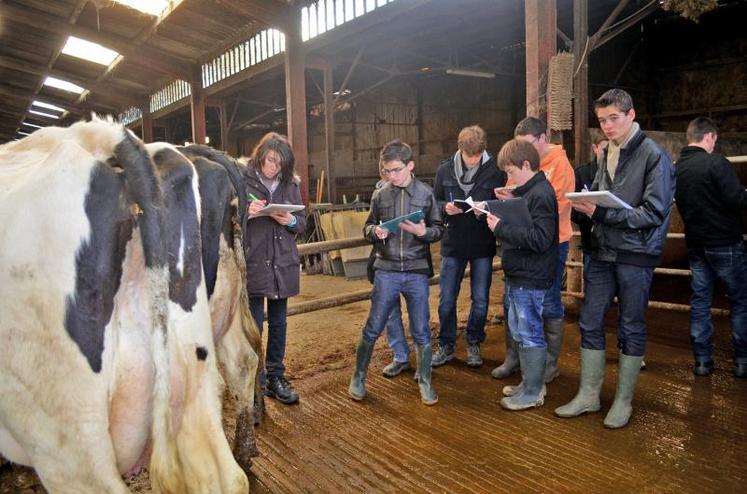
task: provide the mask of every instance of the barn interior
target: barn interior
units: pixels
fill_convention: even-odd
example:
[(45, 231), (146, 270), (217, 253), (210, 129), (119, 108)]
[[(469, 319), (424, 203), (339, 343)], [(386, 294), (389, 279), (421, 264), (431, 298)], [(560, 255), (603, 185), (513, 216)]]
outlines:
[[(323, 211), (345, 203), (364, 211), (378, 177), (378, 154), (382, 145), (397, 137), (414, 147), (417, 177), (431, 183), (438, 164), (456, 149), (456, 134), (466, 125), (479, 124), (487, 131), (489, 151), (495, 153), (526, 114), (552, 121), (551, 139), (564, 147), (574, 165), (589, 161), (591, 138), (598, 131), (592, 103), (603, 92), (616, 86), (632, 94), (640, 127), (677, 159), (688, 121), (700, 115), (714, 118), (720, 130), (716, 151), (729, 156), (742, 183), (747, 183), (747, 0), (169, 0), (146, 2), (150, 13), (113, 0), (1, 0), (0, 13), (0, 143), (21, 139), (43, 127), (67, 125), (95, 114), (114, 116), (147, 142), (202, 143), (236, 156), (248, 155), (265, 132), (287, 133), (293, 145), (305, 201)], [(255, 461), (254, 492), (501, 492), (505, 491), (612, 492), (738, 492), (747, 480), (745, 435), (747, 386), (725, 372), (706, 384), (691, 376), (686, 311), (689, 291), (681, 220), (675, 220), (663, 268), (655, 280), (651, 313), (652, 349), (637, 422), (614, 438), (593, 419), (557, 423), (550, 410), (573, 392), (577, 377), (578, 336), (565, 342), (563, 379), (545, 408), (521, 416), (501, 413), (489, 369), (474, 373), (450, 366), (440, 377), (451, 419), (417, 406), (411, 382), (383, 380), (375, 362), (373, 392), (380, 396), (366, 410), (350, 406), (343, 394), (356, 338), (365, 316), (368, 285), (335, 266), (330, 254), (309, 250), (298, 313), (290, 324), (309, 326), (318, 339), (301, 337), (289, 342), (290, 366), (306, 406), (290, 411), (270, 408), (270, 420), (259, 429), (262, 456)], [(21, 468), (1, 466), (0, 492), (44, 492)], [(581, 257), (577, 245), (570, 259), (566, 297), (570, 323), (579, 307)], [(497, 364), (503, 351), (500, 302), (491, 302), (490, 350)], [(719, 353), (725, 361), (730, 347), (725, 296), (718, 294)], [(329, 311), (310, 312), (341, 293), (358, 293)], [(341, 341), (317, 350), (330, 324)], [(466, 318), (466, 287), (460, 300), (460, 329)], [(147, 480), (135, 479), (131, 485), (139, 492), (150, 492)], [(550, 76), (550, 65), (564, 69), (566, 74)], [(501, 301), (502, 287), (496, 287), (490, 298)], [(99, 51), (85, 41), (108, 49), (97, 62)], [(556, 55), (572, 54), (564, 67)], [(329, 323), (338, 317), (348, 321), (348, 326)], [(385, 397), (407, 396), (401, 403)], [(318, 359), (303, 355), (318, 350)], [(608, 400), (615, 389), (604, 387)]]

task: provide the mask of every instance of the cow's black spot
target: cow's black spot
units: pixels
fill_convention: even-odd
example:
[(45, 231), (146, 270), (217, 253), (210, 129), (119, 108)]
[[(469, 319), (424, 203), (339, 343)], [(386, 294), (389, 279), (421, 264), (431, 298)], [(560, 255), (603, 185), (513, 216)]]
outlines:
[(65, 329), (84, 355), (93, 371), (98, 373), (101, 369), (105, 327), (109, 323), (113, 310), (114, 298), (121, 281), (126, 244), (131, 239), (134, 223), (124, 206), (124, 177), (103, 163), (97, 163), (92, 171), (88, 192), (85, 199), (85, 212), (91, 228), (91, 235), (78, 249), (76, 257), (76, 275), (75, 294), (66, 299)]
[(230, 203), (233, 196), (231, 184), (226, 170), (219, 164), (205, 158), (197, 156), (191, 158), (198, 175), (201, 200), (201, 219), (202, 259), (205, 276), (208, 299), (212, 296), (216, 284), (219, 259), (219, 251), (221, 235), (225, 238), (228, 245), (232, 247), (232, 216), (233, 212)]
[(198, 359), (202, 361), (206, 360), (208, 353), (207, 349), (199, 345), (196, 349), (196, 355)]
[(169, 296), (171, 301), (180, 305), (184, 311), (190, 312), (196, 303), (197, 289), (202, 280), (201, 243), (196, 202), (192, 186), (194, 169), (189, 161), (174, 149), (166, 148), (157, 152), (153, 158), (162, 181), (162, 186), (165, 208), (164, 222), (165, 226), (165, 238), (170, 277), (169, 284)]

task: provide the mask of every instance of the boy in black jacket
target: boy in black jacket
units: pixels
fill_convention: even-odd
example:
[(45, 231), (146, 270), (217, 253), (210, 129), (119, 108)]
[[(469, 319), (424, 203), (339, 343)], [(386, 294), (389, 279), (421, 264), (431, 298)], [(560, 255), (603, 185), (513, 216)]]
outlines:
[(470, 197), (476, 202), (484, 201), (494, 198), (494, 189), (505, 185), (506, 175), (496, 167), (494, 159), (486, 153), (487, 141), (485, 130), (474, 124), (461, 130), (458, 137), (458, 151), (438, 167), (434, 184), (434, 194), (441, 210), (444, 221), (444, 232), (441, 244), (440, 290), (438, 311), (440, 327), (439, 334), (439, 350), (433, 355), (432, 367), (443, 365), (455, 357), (457, 325), (457, 302), (463, 277), (468, 263), (471, 270), (470, 281), (471, 305), (466, 328), (467, 352), (467, 366), (480, 367), (483, 363), (480, 353), (480, 345), (485, 341), (485, 330), (492, 277), (492, 264), (496, 251), (496, 242), (484, 219), (455, 205), (455, 200), (464, 200)]
[(732, 338), (735, 354), (735, 365), (734, 372), (737, 377), (747, 377), (747, 254), (742, 236), (741, 211), (747, 209), (747, 192), (737, 176), (732, 165), (724, 156), (713, 152), (719, 131), (711, 119), (700, 116), (689, 123), (687, 130), (688, 146), (683, 148), (676, 166), (676, 203), (685, 223), (685, 236), (692, 276), (692, 286), (690, 332), (695, 361), (694, 374), (701, 376), (711, 375), (714, 369), (712, 336), (711, 305), (715, 281), (719, 278), (725, 287), (730, 302)]
[(511, 336), (518, 346), (522, 380), (518, 392), (501, 400), (501, 407), (511, 410), (521, 410), (541, 406), (544, 402), (545, 391), (544, 378), (547, 349), (543, 328), (542, 310), (545, 291), (552, 285), (558, 256), (558, 208), (555, 192), (543, 173), (539, 173), (540, 160), (538, 152), (529, 142), (514, 139), (503, 145), (498, 156), (498, 165), (517, 186), (512, 194), (526, 201), (532, 220), (532, 225), (528, 228), (506, 224), (493, 214), (488, 214), (486, 222), (497, 238), (503, 240), (502, 264), (505, 277), (505, 288), (509, 305), (508, 313)]

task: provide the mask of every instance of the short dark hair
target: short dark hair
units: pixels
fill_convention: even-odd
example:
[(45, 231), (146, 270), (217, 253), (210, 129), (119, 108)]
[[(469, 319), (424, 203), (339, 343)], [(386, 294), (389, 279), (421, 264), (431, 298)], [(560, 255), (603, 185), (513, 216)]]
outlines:
[(281, 162), (281, 182), (288, 183), (293, 180), (295, 176), (294, 171), (295, 158), (290, 143), (286, 137), (275, 132), (271, 132), (264, 135), (256, 145), (253, 150), (251, 157), (251, 165), (258, 171), (260, 171), (265, 158), (270, 151), (274, 151), (279, 155)]
[(400, 161), (404, 164), (408, 164), (413, 158), (412, 150), (410, 146), (399, 139), (396, 139), (384, 145), (380, 153), (379, 166), (381, 167), (385, 163), (395, 161)]
[(594, 110), (610, 106), (615, 106), (621, 111), (626, 114), (633, 108), (633, 100), (629, 93), (619, 88), (614, 88), (607, 91), (594, 101)]
[(514, 131), (514, 137), (521, 136), (531, 135), (539, 139), (542, 134), (546, 134), (547, 130), (547, 125), (541, 119), (534, 117), (526, 117), (517, 124)]
[(526, 141), (514, 138), (503, 145), (498, 155), (497, 162), (500, 169), (505, 171), (507, 166), (514, 166), (520, 169), (523, 165), (524, 161), (528, 161), (530, 165), (530, 169), (535, 172), (539, 170), (540, 162), (540, 158), (538, 152), (532, 144)]
[(702, 141), (707, 133), (712, 133), (718, 136), (718, 129), (713, 120), (707, 117), (697, 117), (688, 124), (686, 135), (688, 143), (697, 143)]

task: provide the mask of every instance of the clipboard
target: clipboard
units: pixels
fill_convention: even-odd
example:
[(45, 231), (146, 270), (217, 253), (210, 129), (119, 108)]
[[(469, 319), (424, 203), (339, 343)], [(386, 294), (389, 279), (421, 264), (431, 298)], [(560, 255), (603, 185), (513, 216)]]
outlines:
[(409, 221), (413, 223), (417, 223), (425, 219), (425, 213), (421, 210), (417, 210), (417, 211), (383, 222), (378, 225), (379, 227), (388, 230), (391, 234), (399, 230), (399, 225), (404, 221)]
[(572, 192), (564, 193), (569, 200), (576, 202), (582, 200), (587, 200), (599, 206), (610, 208), (623, 209), (633, 209), (631, 206), (607, 190), (602, 191), (592, 191)]
[(505, 224), (528, 228), (532, 226), (533, 222), (525, 200), (521, 197), (517, 198), (502, 200), (494, 200), (486, 201), (486, 207), (489, 212), (500, 219)]
[(285, 204), (280, 204), (270, 203), (261, 209), (255, 214), (250, 216), (250, 219), (262, 216), (268, 216), (275, 213), (289, 212), (290, 213), (296, 212), (305, 209), (305, 205)]

